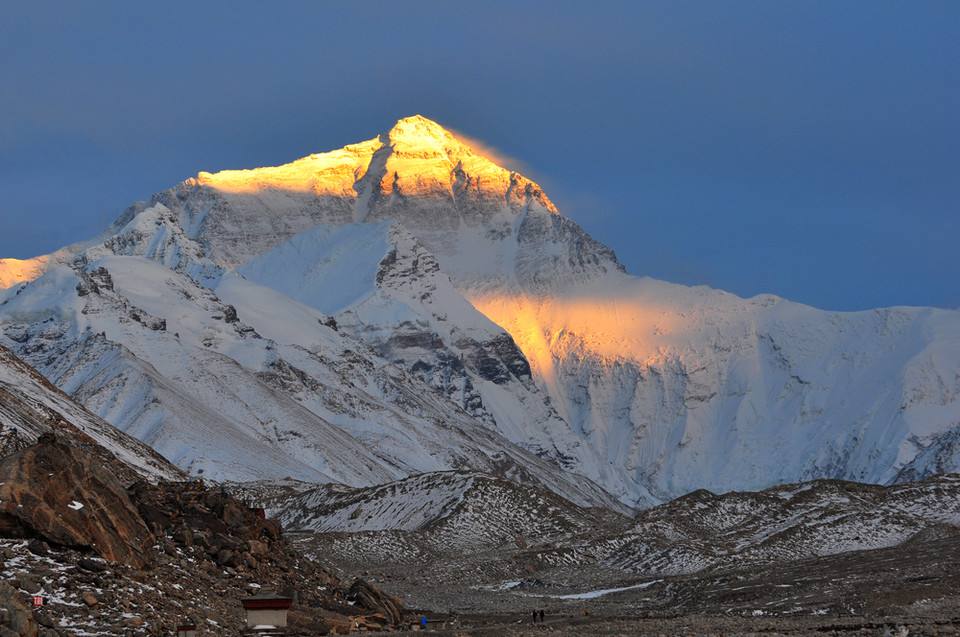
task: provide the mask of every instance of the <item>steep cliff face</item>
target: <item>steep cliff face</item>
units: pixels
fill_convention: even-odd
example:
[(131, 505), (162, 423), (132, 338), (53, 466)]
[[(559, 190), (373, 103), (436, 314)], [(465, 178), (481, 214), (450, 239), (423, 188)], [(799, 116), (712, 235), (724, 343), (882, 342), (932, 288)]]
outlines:
[[(9, 344), (88, 406), (196, 470), (232, 466), (230, 477), (282, 477), (238, 475), (229, 448), (282, 454), (265, 464), (307, 479), (333, 478), (358, 485), (471, 463), (486, 471), (466, 442), (436, 424), (454, 422), (515, 442), (545, 462), (579, 472), (630, 504), (650, 504), (697, 488), (758, 489), (780, 482), (826, 477), (882, 482), (960, 468), (960, 312), (903, 307), (856, 313), (824, 312), (770, 296), (745, 299), (707, 288), (690, 288), (627, 275), (613, 253), (560, 213), (536, 183), (499, 165), (427, 118), (413, 116), (371, 140), (280, 166), (200, 175), (129, 209), (99, 241), (77, 247), (46, 264), (44, 277), (0, 292), (0, 324)], [(190, 432), (193, 421), (219, 423), (197, 436), (220, 442), (199, 458)], [(131, 273), (119, 292), (100, 279), (99, 267), (109, 274)], [(342, 455), (364, 459), (347, 473), (330, 474)], [(80, 368), (55, 362), (66, 352), (85, 362)], [(312, 435), (330, 425), (348, 437)], [(174, 449), (181, 435), (192, 442)], [(301, 422), (287, 430), (275, 424)]]

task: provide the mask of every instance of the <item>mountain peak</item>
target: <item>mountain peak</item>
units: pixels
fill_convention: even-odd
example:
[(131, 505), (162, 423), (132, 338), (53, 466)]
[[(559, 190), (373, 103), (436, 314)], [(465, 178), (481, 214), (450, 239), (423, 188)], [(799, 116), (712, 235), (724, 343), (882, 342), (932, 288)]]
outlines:
[(510, 172), (492, 159), (435, 121), (418, 114), (397, 120), (391, 129), (380, 138), (382, 143), (390, 148), (395, 155), (417, 158), (426, 158), (431, 157), (455, 166), (459, 163), (471, 163), (475, 169)]
[(351, 197), (355, 195), (355, 183), (368, 172), (374, 162), (374, 157), (380, 150), (388, 150), (392, 158), (390, 163), (403, 162), (404, 173), (416, 178), (423, 171), (435, 171), (440, 164), (448, 174), (454, 166), (468, 164), (485, 172), (509, 172), (463, 142), (438, 123), (417, 113), (397, 120), (389, 130), (370, 140), (347, 145), (343, 148), (309, 155), (286, 164), (249, 169), (225, 170), (214, 173), (201, 171), (194, 180), (187, 180), (187, 185), (199, 184), (223, 192), (249, 194), (271, 189), (327, 196)]
[(422, 143), (430, 141), (443, 143), (455, 139), (454, 135), (437, 122), (421, 115), (417, 114), (397, 120), (387, 134), (388, 139), (392, 142)]
[(358, 218), (366, 218), (369, 203), (381, 202), (396, 194), (406, 197), (432, 197), (451, 198), (458, 192), (507, 205), (526, 203), (529, 198), (553, 213), (557, 211), (539, 185), (501, 164), (502, 160), (479, 143), (464, 139), (431, 119), (416, 114), (397, 120), (389, 130), (370, 140), (348, 145), (340, 149), (311, 155), (283, 165), (242, 170), (226, 170), (215, 173), (200, 172), (195, 179), (186, 181), (187, 186), (202, 185), (224, 193), (256, 195), (269, 191), (298, 195), (340, 198), (345, 201), (358, 198), (365, 199)]

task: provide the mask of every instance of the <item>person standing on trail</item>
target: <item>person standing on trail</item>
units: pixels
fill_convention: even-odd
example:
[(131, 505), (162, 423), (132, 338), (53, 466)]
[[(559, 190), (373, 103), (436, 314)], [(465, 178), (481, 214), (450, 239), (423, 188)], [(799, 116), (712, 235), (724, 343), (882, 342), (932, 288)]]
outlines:
[(537, 611), (535, 608), (532, 612), (532, 623), (536, 623), (537, 621)]
[(539, 622), (542, 624), (544, 621), (544, 611), (545, 610), (541, 609), (539, 611)]

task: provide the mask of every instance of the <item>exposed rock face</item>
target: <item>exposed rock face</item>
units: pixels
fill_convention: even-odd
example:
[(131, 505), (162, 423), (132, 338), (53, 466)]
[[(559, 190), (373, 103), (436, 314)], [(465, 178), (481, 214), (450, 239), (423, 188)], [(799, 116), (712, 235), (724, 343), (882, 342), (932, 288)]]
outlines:
[(4, 427), (0, 424), (0, 458), (3, 458), (29, 446), (29, 442), (24, 437), (19, 430), (11, 427)]
[(95, 456), (88, 454), (50, 434), (44, 434), (35, 445), (22, 450), (0, 461), (0, 537), (41, 538), (54, 545), (90, 550), (107, 559), (141, 567), (150, 562), (146, 551), (156, 540), (139, 515), (124, 486)]
[(130, 492), (143, 519), (156, 535), (162, 537), (169, 536), (181, 545), (202, 547), (211, 558), (222, 566), (236, 567), (242, 565), (255, 568), (259, 561), (282, 552), (280, 524), (247, 507), (221, 489), (209, 489), (199, 482), (159, 485), (141, 482), (132, 486)]
[(101, 459), (52, 434), (44, 434), (36, 444), (9, 456), (0, 463), (0, 537), (42, 539), (51, 545), (91, 551), (108, 560), (139, 568), (151, 563), (150, 548), (161, 538), (169, 536), (185, 546), (199, 545), (221, 566), (255, 566), (258, 559), (275, 553), (273, 545), (281, 536), (280, 525), (228, 495), (224, 490), (208, 489), (201, 483), (161, 483), (137, 482), (127, 489)]
[[(177, 623), (187, 620), (201, 624), (201, 635), (235, 635), (243, 632), (244, 619), (239, 600), (263, 588), (281, 591), (295, 599), (293, 613), (297, 620), (285, 635), (324, 635), (329, 626), (362, 626), (386, 628), (400, 623), (404, 611), (400, 604), (364, 582), (347, 587), (316, 563), (294, 551), (283, 538), (279, 523), (265, 518), (262, 510), (249, 508), (219, 488), (208, 488), (199, 482), (155, 483), (140, 481), (126, 489), (112, 472), (119, 462), (101, 464), (103, 459), (81, 446), (45, 433), (37, 443), (1, 461), (0, 469), (0, 576), (21, 591), (0, 589), (0, 637), (62, 637), (94, 626), (105, 635), (169, 635)], [(34, 613), (17, 602), (19, 596), (28, 594), (50, 595), (50, 603)]]

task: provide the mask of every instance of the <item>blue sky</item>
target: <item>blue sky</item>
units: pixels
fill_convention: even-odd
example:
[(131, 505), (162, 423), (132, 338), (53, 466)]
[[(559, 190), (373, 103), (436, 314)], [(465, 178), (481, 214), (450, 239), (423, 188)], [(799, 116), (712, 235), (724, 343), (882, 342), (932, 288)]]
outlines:
[(821, 307), (846, 310), (898, 304), (960, 307), (960, 6), (958, 2), (813, 1), (669, 2), (352, 3), (316, 2), (21, 3), (5, 6), (0, 32), (0, 256), (28, 257), (98, 233), (129, 204), (203, 170), (272, 164), (370, 137), (402, 116), (420, 112), (521, 160), (565, 212), (616, 251), (631, 272), (684, 283), (707, 284), (747, 296), (767, 291)]

